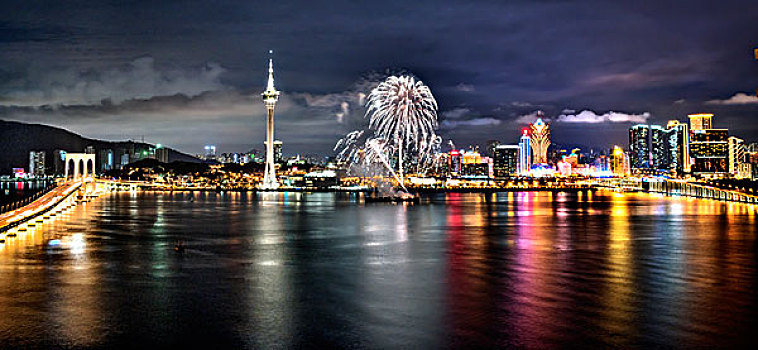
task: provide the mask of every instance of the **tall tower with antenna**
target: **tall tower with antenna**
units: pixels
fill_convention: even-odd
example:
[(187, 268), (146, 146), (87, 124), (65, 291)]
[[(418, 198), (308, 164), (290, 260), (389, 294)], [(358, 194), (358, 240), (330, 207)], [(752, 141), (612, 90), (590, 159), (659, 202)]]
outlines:
[[(266, 190), (273, 190), (278, 188), (279, 184), (276, 175), (274, 159), (274, 111), (276, 103), (280, 94), (274, 87), (273, 67), (273, 61), (271, 56), (269, 60), (268, 79), (266, 90), (262, 94), (263, 101), (267, 110), (266, 137), (266, 162), (263, 182), (259, 188)], [(272, 55), (274, 51), (270, 50), (268, 54)]]

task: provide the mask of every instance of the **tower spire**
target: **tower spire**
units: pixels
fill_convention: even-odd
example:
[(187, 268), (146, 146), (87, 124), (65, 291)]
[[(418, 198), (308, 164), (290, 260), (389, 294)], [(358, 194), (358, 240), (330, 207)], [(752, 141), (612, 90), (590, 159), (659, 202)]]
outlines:
[(270, 91), (275, 91), (274, 83), (273, 70), (273, 57), (272, 59), (273, 50), (269, 50), (270, 57), (269, 62), (269, 66), (268, 73), (269, 73), (267, 86), (267, 90)]

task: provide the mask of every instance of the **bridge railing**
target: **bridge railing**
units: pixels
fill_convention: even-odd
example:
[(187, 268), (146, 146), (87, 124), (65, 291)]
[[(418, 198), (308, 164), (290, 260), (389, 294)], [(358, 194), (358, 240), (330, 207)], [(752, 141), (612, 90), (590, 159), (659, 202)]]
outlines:
[(31, 195), (8, 203), (0, 204), (0, 214), (1, 214), (17, 209), (35, 201), (36, 200), (58, 186), (54, 183), (48, 185), (42, 189), (37, 191)]

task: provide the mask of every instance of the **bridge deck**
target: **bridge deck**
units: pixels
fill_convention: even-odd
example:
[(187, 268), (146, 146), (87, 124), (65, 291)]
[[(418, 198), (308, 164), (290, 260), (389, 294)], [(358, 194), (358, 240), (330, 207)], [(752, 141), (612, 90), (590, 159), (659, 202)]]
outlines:
[(61, 185), (40, 197), (40, 198), (23, 207), (4, 213), (0, 217), (0, 231), (3, 231), (7, 226), (16, 224), (34, 216), (56, 205), (61, 200), (65, 198), (80, 187), (83, 183), (79, 182), (69, 182)]

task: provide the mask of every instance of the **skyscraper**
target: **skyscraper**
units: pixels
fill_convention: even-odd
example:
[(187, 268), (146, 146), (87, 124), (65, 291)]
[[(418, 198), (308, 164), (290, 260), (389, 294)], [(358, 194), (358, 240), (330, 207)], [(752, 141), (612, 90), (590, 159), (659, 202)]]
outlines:
[(461, 174), (462, 168), (462, 152), (454, 149), (450, 151), (449, 156), (450, 165), (449, 166), (450, 174), (453, 178)]
[(690, 173), (691, 169), (690, 158), (689, 134), (688, 125), (675, 120), (670, 120), (667, 124), (667, 129), (675, 131), (670, 137), (669, 151), (673, 153), (671, 155), (672, 161), (671, 167), (679, 177), (686, 173)]
[(547, 163), (547, 153), (550, 142), (550, 127), (548, 123), (544, 123), (542, 119), (538, 118), (536, 122), (529, 125), (529, 132), (532, 150), (533, 152), (533, 164), (543, 164)]
[(695, 130), (691, 132), (690, 148), (690, 152), (694, 162), (691, 169), (692, 173), (698, 176), (709, 178), (723, 178), (727, 174), (729, 169), (728, 160), (729, 153), (728, 140), (728, 130), (724, 129), (709, 129), (705, 130)]
[(207, 160), (215, 160), (216, 158), (216, 153), (217, 149), (215, 145), (206, 145), (204, 148), (205, 152), (204, 159)]
[(744, 161), (746, 150), (743, 140), (734, 136), (730, 136), (728, 139), (728, 161), (729, 173), (734, 176), (737, 176), (739, 171), (739, 167)]
[(494, 147), (493, 154), (493, 162), (494, 178), (505, 178), (516, 175), (518, 174), (519, 152), (520, 146), (516, 145), (498, 145)]
[(691, 131), (703, 130), (712, 129), (712, 120), (713, 114), (702, 113), (700, 114), (692, 114), (688, 115), (690, 122), (690, 127)]
[(614, 176), (624, 177), (630, 175), (630, 161), (629, 157), (624, 150), (617, 146), (615, 146), (611, 151), (612, 162), (611, 166)]
[(274, 163), (278, 163), (282, 161), (282, 151), (283, 145), (282, 141), (276, 140), (274, 142)]
[[(266, 159), (264, 175), (264, 179), (261, 188), (266, 189), (275, 189), (279, 187), (275, 171), (274, 152), (274, 111), (276, 103), (280, 94), (281, 93), (274, 88), (273, 65), (273, 61), (271, 57), (269, 63), (267, 87), (265, 91), (262, 94), (263, 100), (267, 110), (266, 137)], [(273, 51), (269, 51), (270, 55)]]
[(650, 147), (649, 147), (651, 156), (650, 159), (650, 168), (660, 170), (669, 170), (671, 162), (671, 139), (674, 132), (666, 129), (659, 125), (650, 125)]
[(113, 169), (114, 163), (114, 153), (112, 149), (101, 149), (98, 154), (99, 160), (99, 166), (98, 171), (103, 172)]
[(518, 161), (517, 171), (519, 176), (526, 176), (531, 168), (531, 139), (526, 129), (525, 128), (519, 142)]
[(56, 175), (63, 174), (64, 170), (64, 164), (66, 157), (67, 152), (64, 150), (56, 149), (53, 153), (53, 165), (54, 174)]
[(638, 124), (631, 127), (629, 131), (630, 159), (631, 167), (636, 169), (649, 168), (650, 166), (650, 149), (648, 140), (650, 132), (649, 126), (647, 125)]
[(31, 151), (29, 154), (29, 174), (33, 176), (40, 177), (45, 175), (45, 151)]

